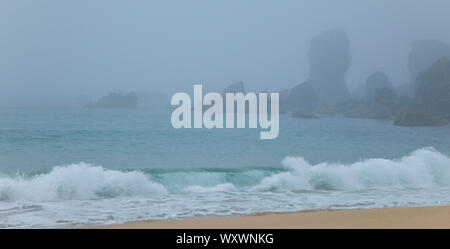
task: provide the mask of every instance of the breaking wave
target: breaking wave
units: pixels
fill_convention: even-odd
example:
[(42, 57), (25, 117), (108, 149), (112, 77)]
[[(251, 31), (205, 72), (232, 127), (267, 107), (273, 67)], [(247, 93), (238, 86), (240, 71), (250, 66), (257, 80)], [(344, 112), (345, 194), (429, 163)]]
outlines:
[(307, 162), (303, 157), (286, 157), (282, 162), (282, 168), (222, 169), (184, 170), (152, 171), (127, 171), (109, 170), (99, 166), (83, 163), (55, 167), (48, 173), (25, 177), (0, 176), (0, 201), (28, 200), (35, 201), (46, 201), (76, 199), (93, 199), (110, 198), (124, 196), (150, 196), (173, 193), (182, 194), (196, 194), (220, 192), (243, 192), (314, 190), (365, 190), (375, 188), (430, 188), (442, 186), (450, 186), (450, 158), (432, 148), (423, 148), (399, 159), (368, 159), (350, 164), (342, 164), (325, 162), (314, 165)]
[(143, 173), (138, 171), (124, 172), (113, 170), (107, 170), (100, 166), (96, 166), (84, 163), (80, 163), (64, 166), (59, 166), (52, 169), (52, 171), (46, 174), (40, 174), (29, 178), (21, 177), (0, 177), (0, 200), (37, 200), (48, 201), (62, 199), (91, 199), (133, 195), (163, 194), (167, 192), (161, 184), (152, 181)]
[(357, 190), (373, 188), (398, 187), (399, 188), (430, 188), (440, 186), (450, 186), (450, 158), (432, 148), (423, 148), (415, 151), (410, 154), (399, 159), (367, 159), (351, 164), (322, 163), (315, 165), (311, 165), (307, 161), (300, 157), (288, 157), (283, 160), (283, 165), (287, 171), (264, 178), (261, 183), (253, 188), (255, 190), (263, 191), (284, 189), (293, 190)]

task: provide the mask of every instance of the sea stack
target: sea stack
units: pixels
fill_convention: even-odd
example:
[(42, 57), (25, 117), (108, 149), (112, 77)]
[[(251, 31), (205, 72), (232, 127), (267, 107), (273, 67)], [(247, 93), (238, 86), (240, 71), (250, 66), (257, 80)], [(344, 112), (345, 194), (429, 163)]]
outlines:
[(351, 58), (349, 40), (345, 31), (341, 30), (329, 30), (316, 36), (311, 40), (311, 44), (308, 55), (310, 66), (310, 78), (313, 87), (319, 98), (320, 105), (334, 106), (341, 102), (349, 100), (351, 96), (345, 82), (345, 77), (351, 62)]
[(289, 109), (293, 111), (300, 109), (306, 109), (313, 112), (317, 109), (322, 110), (333, 110), (336, 106), (336, 104), (350, 100), (351, 96), (346, 84), (345, 79), (346, 73), (350, 66), (351, 58), (349, 40), (345, 31), (341, 30), (328, 30), (312, 38), (308, 53), (308, 57), (310, 65), (310, 72), (309, 79), (305, 82), (296, 86), (290, 91), (289, 98)]

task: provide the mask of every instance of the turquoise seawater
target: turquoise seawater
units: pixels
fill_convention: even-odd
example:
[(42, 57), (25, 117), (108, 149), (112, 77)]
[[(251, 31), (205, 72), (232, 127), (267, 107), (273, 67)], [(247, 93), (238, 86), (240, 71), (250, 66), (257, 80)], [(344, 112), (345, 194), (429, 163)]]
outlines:
[(382, 121), (324, 116), (315, 120), (294, 119), (287, 115), (280, 115), (280, 133), (276, 140), (259, 140), (260, 129), (173, 129), (170, 122), (170, 110), (153, 111), (149, 109), (123, 110), (113, 109), (53, 108), (0, 108), (0, 227), (44, 227), (107, 224), (146, 219), (174, 219), (210, 215), (227, 215), (333, 208), (362, 208), (450, 204), (450, 126), (438, 127), (396, 127), (389, 121)]

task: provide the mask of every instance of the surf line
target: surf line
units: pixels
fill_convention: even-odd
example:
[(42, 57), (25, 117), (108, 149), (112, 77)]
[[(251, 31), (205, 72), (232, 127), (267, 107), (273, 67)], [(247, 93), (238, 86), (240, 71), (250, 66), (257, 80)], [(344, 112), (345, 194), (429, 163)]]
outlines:
[[(179, 106), (172, 112), (171, 121), (173, 128), (192, 128), (192, 111), (193, 113), (193, 128), (224, 128), (224, 118), (225, 120), (225, 128), (246, 128), (247, 113), (248, 115), (248, 128), (261, 128), (260, 139), (274, 139), (278, 137), (279, 131), (279, 93), (270, 93), (270, 98), (268, 98), (268, 93), (257, 93), (251, 92), (245, 94), (239, 92), (235, 93), (225, 93), (225, 113), (223, 107), (224, 103), (222, 95), (214, 92), (210, 92), (203, 96), (202, 84), (194, 84), (194, 95), (193, 104), (189, 94), (182, 92), (175, 93), (171, 99), (171, 106)], [(270, 110), (269, 112), (268, 105), (269, 100), (270, 100)]]

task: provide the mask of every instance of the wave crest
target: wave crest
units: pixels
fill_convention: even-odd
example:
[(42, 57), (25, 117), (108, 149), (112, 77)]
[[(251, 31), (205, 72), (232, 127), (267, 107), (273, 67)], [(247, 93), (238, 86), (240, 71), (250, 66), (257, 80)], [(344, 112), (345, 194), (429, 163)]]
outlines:
[(107, 170), (100, 166), (95, 166), (84, 163), (80, 163), (63, 166), (54, 167), (51, 172), (34, 176), (30, 178), (19, 177), (13, 178), (6, 177), (0, 178), (0, 200), (41, 200), (48, 201), (62, 199), (91, 199), (122, 196), (133, 195), (142, 195), (166, 193), (166, 189), (161, 184), (151, 181), (144, 173), (137, 171), (124, 172), (113, 170)]
[(392, 160), (375, 158), (363, 160), (352, 164), (320, 163), (316, 165), (312, 165), (303, 158), (299, 157), (286, 157), (282, 163), (287, 171), (270, 176), (263, 179), (260, 184), (251, 189), (258, 191), (279, 190), (283, 189), (292, 190), (356, 190), (372, 188), (388, 187), (426, 188), (435, 187), (441, 185), (450, 186), (450, 158), (432, 148), (423, 148), (415, 151), (410, 154), (399, 159)]
[(219, 171), (215, 170), (191, 170), (144, 173), (140, 171), (133, 171), (125, 172), (114, 170), (107, 170), (100, 166), (83, 163), (55, 167), (48, 173), (25, 178), (0, 176), (0, 201), (11, 200), (48, 201), (71, 199), (89, 199), (108, 198), (122, 196), (148, 196), (171, 193), (182, 194), (212, 193), (219, 192), (227, 193), (245, 191), (281, 191), (310, 190), (363, 190), (375, 188), (430, 188), (442, 186), (450, 186), (450, 158), (432, 148), (419, 149), (404, 157), (392, 160), (375, 158), (363, 160), (352, 164), (344, 164), (323, 162), (315, 165), (311, 164), (301, 157), (287, 157), (282, 161), (283, 169), (277, 168), (265, 168), (241, 170), (225, 169)]

